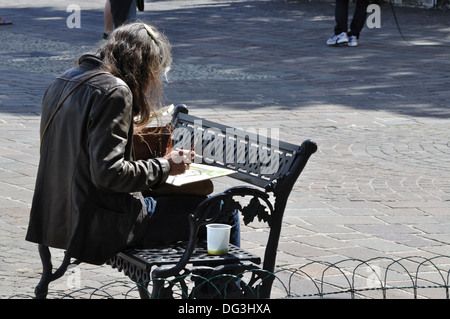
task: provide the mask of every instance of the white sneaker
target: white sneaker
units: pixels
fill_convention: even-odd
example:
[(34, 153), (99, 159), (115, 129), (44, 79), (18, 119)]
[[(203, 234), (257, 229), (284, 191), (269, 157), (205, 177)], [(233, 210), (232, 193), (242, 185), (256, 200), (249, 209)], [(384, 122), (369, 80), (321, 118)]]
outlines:
[(358, 45), (357, 41), (357, 37), (355, 36), (350, 36), (348, 40), (348, 46), (355, 47)]
[(342, 34), (332, 36), (331, 38), (327, 40), (327, 45), (344, 45), (348, 44), (349, 39), (348, 41), (347, 33), (345, 32), (340, 33)]

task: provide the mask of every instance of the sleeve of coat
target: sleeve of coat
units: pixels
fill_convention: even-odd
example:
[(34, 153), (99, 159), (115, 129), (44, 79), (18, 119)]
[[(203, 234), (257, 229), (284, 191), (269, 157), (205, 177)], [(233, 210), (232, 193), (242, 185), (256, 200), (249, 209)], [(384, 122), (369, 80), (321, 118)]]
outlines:
[(146, 160), (130, 161), (125, 160), (125, 152), (127, 143), (131, 143), (132, 137), (128, 136), (133, 118), (132, 109), (132, 94), (127, 86), (119, 86), (110, 90), (100, 101), (93, 106), (90, 113), (88, 139), (88, 149), (90, 161), (90, 168), (92, 180), (95, 186), (105, 191), (126, 192), (140, 191), (151, 188), (157, 188), (167, 180), (169, 174), (170, 166), (167, 160), (162, 158)]

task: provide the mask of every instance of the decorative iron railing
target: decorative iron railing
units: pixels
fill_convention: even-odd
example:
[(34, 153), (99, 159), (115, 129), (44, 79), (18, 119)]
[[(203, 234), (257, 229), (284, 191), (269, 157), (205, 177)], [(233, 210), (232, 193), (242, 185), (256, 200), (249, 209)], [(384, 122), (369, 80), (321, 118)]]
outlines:
[[(450, 299), (450, 255), (439, 255), (428, 258), (417, 256), (411, 256), (398, 258), (386, 257), (376, 257), (366, 260), (350, 258), (333, 262), (323, 261), (312, 261), (306, 264), (292, 268), (279, 268), (276, 272), (271, 273), (258, 270), (258, 281), (251, 286), (247, 285), (252, 274), (251, 269), (238, 275), (219, 275), (212, 278), (204, 278), (193, 274), (172, 278), (164, 279), (164, 288), (170, 286), (174, 292), (173, 296), (177, 299), (190, 298), (202, 299), (206, 297), (225, 299), (236, 295), (231, 292), (244, 289), (246, 298), (259, 299), (258, 289), (263, 281), (270, 278), (274, 280), (271, 298), (277, 299), (284, 298), (306, 299), (310, 298), (389, 299), (393, 298), (412, 299), (426, 298), (433, 299)], [(129, 280), (115, 280), (98, 287), (81, 287), (77, 289), (55, 290), (48, 291), (48, 298), (55, 299), (116, 299), (139, 298), (137, 285)], [(9, 298), (34, 298), (34, 295), (16, 294)], [(152, 281), (150, 281), (148, 290), (152, 288)]]

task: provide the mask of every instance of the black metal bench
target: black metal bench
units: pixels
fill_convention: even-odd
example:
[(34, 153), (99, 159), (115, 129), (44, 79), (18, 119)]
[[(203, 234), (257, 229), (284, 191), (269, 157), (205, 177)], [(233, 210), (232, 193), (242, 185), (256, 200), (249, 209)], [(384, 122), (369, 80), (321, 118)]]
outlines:
[[(150, 249), (131, 249), (118, 254), (110, 262), (111, 266), (116, 268), (137, 283), (142, 298), (173, 298), (175, 284), (181, 291), (181, 297), (190, 298), (243, 298), (270, 298), (273, 276), (283, 216), (288, 198), (295, 183), (310, 157), (317, 149), (316, 144), (309, 140), (304, 141), (300, 146), (280, 141), (252, 132), (247, 132), (199, 118), (188, 114), (187, 108), (181, 105), (175, 110), (172, 124), (174, 128), (174, 145), (187, 149), (193, 148), (204, 163), (233, 170), (238, 173), (229, 176), (250, 185), (232, 187), (203, 201), (190, 217), (190, 237), (188, 242)], [(230, 244), (230, 249), (227, 255), (221, 256), (208, 255), (204, 242), (197, 242), (197, 234), (200, 226), (218, 221), (222, 217), (230, 214), (236, 209), (241, 211), (244, 224), (252, 222), (255, 218), (268, 224), (270, 228), (262, 266), (260, 268), (261, 258)], [(251, 278), (247, 284), (241, 281), (242, 273), (251, 272)], [(245, 207), (240, 203), (238, 199), (247, 197)], [(147, 287), (151, 281), (153, 288), (150, 295)], [(187, 282), (188, 278), (195, 283), (189, 288)]]
[[(172, 125), (174, 129), (174, 145), (186, 149), (194, 148), (202, 163), (222, 167), (236, 171), (231, 177), (248, 185), (232, 187), (218, 194), (214, 194), (202, 202), (189, 218), (190, 237), (188, 241), (150, 249), (130, 249), (120, 253), (107, 263), (122, 272), (137, 284), (141, 298), (173, 298), (181, 292), (181, 298), (269, 298), (273, 284), (275, 264), (284, 211), (293, 186), (313, 153), (317, 150), (316, 143), (306, 139), (300, 146), (284, 142), (252, 132), (247, 132), (192, 116), (183, 104), (175, 109)], [(228, 254), (220, 256), (208, 255), (204, 242), (198, 241), (198, 229), (209, 223), (217, 222), (237, 209), (241, 212), (243, 221), (246, 225), (257, 219), (268, 224), (270, 230), (261, 267), (261, 258), (238, 247), (231, 245)], [(48, 284), (62, 276), (70, 264), (70, 256), (66, 256), (62, 264), (56, 271), (52, 272), (51, 256), (48, 247), (40, 245), (39, 250), (43, 266), (42, 278), (35, 290), (36, 298), (46, 298)], [(248, 282), (243, 282), (243, 274), (251, 274)], [(148, 291), (151, 282), (153, 291)], [(240, 203), (246, 198), (245, 204)]]

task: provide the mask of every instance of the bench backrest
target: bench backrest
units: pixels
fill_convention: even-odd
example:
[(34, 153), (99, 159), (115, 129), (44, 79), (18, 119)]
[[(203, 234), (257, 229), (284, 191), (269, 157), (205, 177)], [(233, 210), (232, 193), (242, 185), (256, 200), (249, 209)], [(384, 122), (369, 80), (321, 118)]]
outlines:
[[(237, 171), (237, 173), (229, 176), (263, 188), (267, 190), (276, 191), (280, 181), (289, 177), (296, 179), (299, 176), (290, 176), (298, 161), (304, 162), (301, 168), (302, 169), (311, 154), (315, 152), (317, 146), (312, 141), (305, 141), (301, 146), (280, 141), (271, 137), (261, 135), (254, 131), (245, 131), (189, 115), (185, 106), (178, 106), (174, 114), (174, 147), (185, 148), (193, 148), (197, 155), (196, 161)], [(288, 187), (280, 190), (289, 193)]]

